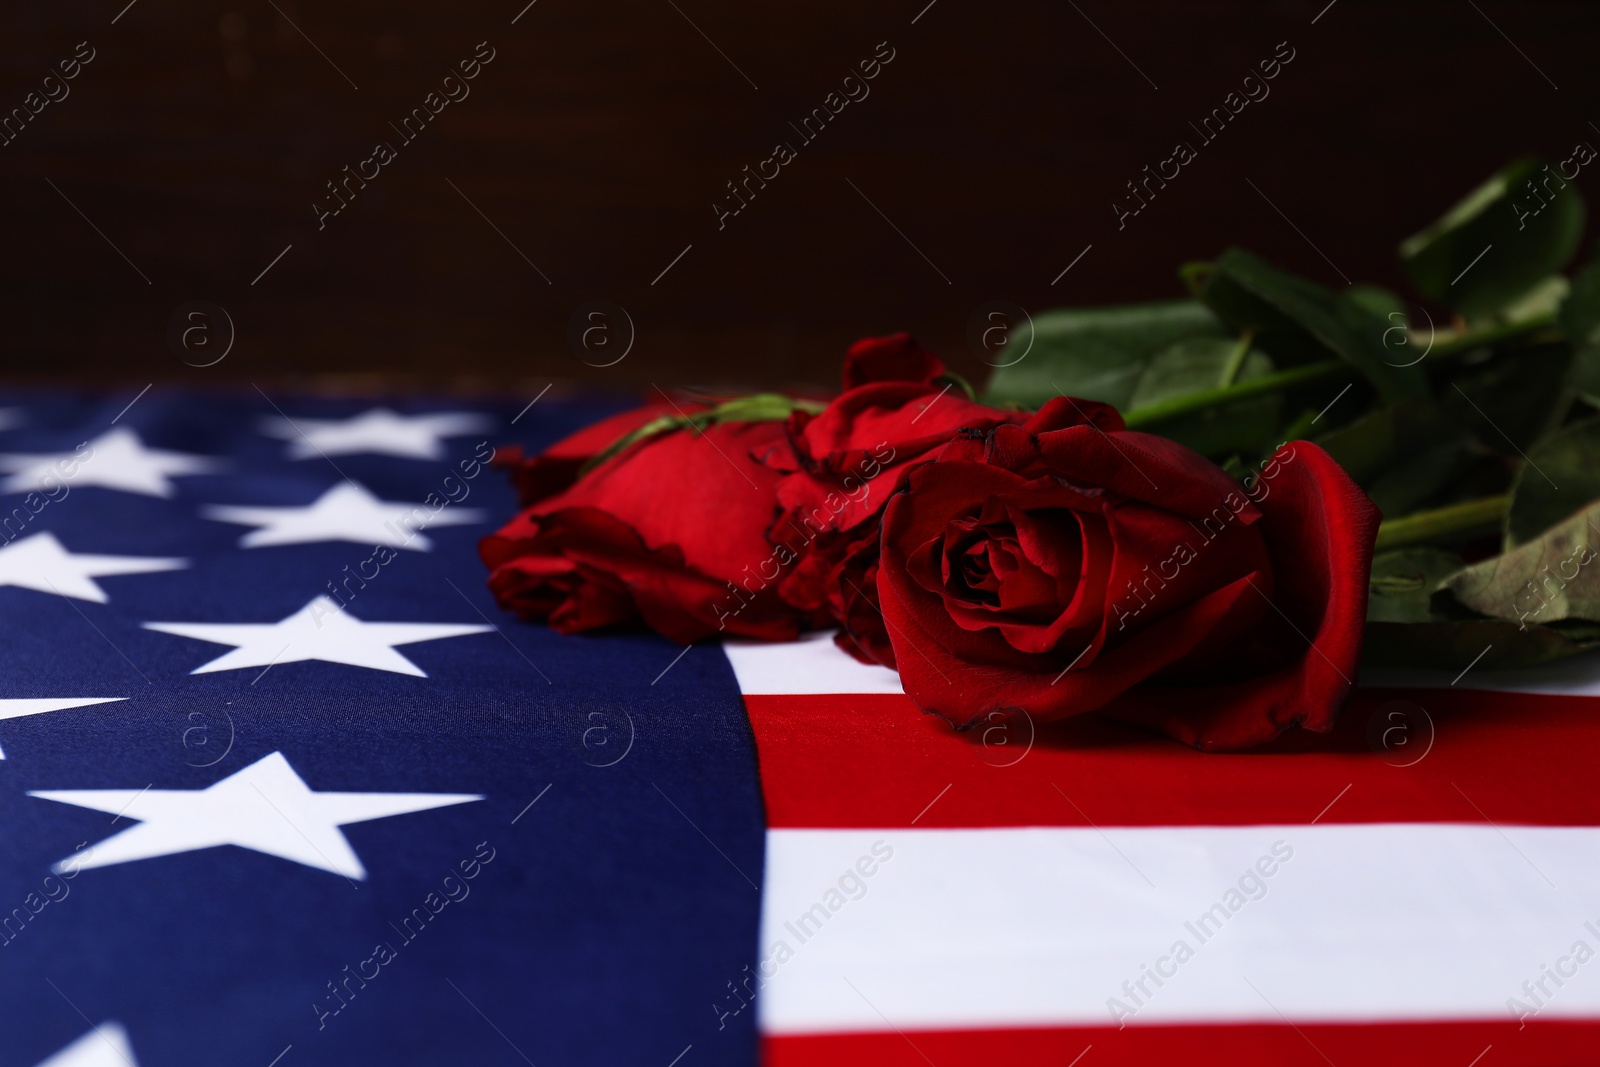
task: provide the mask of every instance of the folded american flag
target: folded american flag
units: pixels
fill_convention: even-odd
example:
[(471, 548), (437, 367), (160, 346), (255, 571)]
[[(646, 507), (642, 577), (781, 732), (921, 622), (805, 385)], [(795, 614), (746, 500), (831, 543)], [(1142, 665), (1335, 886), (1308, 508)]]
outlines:
[(1596, 686), (1580, 665), (1515, 679), (1478, 672), (1361, 690), (1331, 739), (1302, 735), (1242, 756), (1207, 755), (1097, 719), (1046, 730), (1013, 720), (959, 735), (915, 710), (889, 671), (857, 665), (821, 636), (787, 644), (677, 647), (652, 635), (569, 637), (506, 619), (486, 592), (474, 542), (514, 507), (513, 493), (485, 463), (497, 444), (538, 448), (616, 409), (601, 402), (454, 403), (155, 390), (141, 397), (11, 393), (0, 416), (0, 751), (0, 1063), (30, 1065), (349, 1064), (870, 1064), (1242, 1062), (1531, 1064), (1596, 1062), (1600, 1024), (1600, 801), (1593, 790)]

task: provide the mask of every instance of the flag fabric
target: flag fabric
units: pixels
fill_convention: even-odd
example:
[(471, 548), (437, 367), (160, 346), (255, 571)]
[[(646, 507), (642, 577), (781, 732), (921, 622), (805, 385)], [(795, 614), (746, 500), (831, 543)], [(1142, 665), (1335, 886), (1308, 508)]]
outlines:
[(1546, 1065), (1600, 1062), (1600, 799), (1592, 789), (1600, 676), (1580, 662), (1513, 674), (1373, 677), (1355, 696), (1332, 736), (1296, 733), (1253, 753), (1207, 755), (1091, 717), (1046, 730), (1023, 720), (995, 720), (961, 735), (915, 709), (888, 670), (859, 666), (820, 637), (792, 644), (729, 646), (757, 740), (769, 823), (761, 940), (763, 1048), (772, 1067), (831, 1064), (1413, 1064), (1418, 1062)]
[(506, 442), (536, 449), (617, 409), (581, 398), (505, 404), (154, 390), (144, 394), (10, 393), (0, 414), (0, 1063), (70, 1067), (242, 1064), (926, 1064), (1363, 1063), (1556, 1064), (1600, 1062), (1600, 801), (1594, 788), (1600, 672), (1580, 662), (1519, 674), (1368, 678), (1332, 736), (1292, 735), (1258, 752), (1211, 756), (1095, 718), (1050, 727), (1001, 718), (959, 735), (911, 705), (891, 671), (856, 664), (821, 634), (784, 644), (675, 645), (652, 635), (565, 636), (503, 616), (487, 593), (474, 542), (516, 507), (489, 455)]
[(601, 406), (543, 400), (512, 423), (525, 403), (415, 406), (257, 395), (198, 395), (155, 388), (123, 412), (132, 396), (9, 395), (0, 446), (0, 659), (0, 1064), (50, 1067), (365, 1064), (751, 1064), (758, 1056), (753, 1012), (719, 1020), (708, 1006), (740, 978), (757, 940), (764, 840), (755, 755), (732, 669), (715, 647), (680, 648), (649, 634), (575, 640), (501, 616), (487, 592), (475, 541), (516, 506), (502, 475), (482, 465), (489, 448), (513, 439), (538, 447), (610, 411)]

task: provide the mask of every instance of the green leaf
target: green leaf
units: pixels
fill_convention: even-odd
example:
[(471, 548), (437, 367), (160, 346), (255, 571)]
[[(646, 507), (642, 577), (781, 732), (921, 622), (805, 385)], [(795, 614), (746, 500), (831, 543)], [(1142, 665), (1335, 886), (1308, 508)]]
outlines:
[[(1139, 410), (1180, 397), (1271, 375), (1275, 367), (1269, 357), (1239, 340), (1201, 337), (1181, 340), (1150, 357), (1139, 377), (1129, 401), (1129, 410)], [(1157, 432), (1210, 457), (1265, 447), (1280, 421), (1282, 396), (1266, 395), (1217, 405), (1195, 413), (1161, 422)]]
[(1559, 309), (1570, 293), (1571, 283), (1564, 275), (1554, 274), (1542, 279), (1512, 302), (1504, 307), (1497, 317), (1508, 323), (1524, 324), (1529, 323), (1548, 323), (1555, 319)]
[(1425, 297), (1472, 318), (1499, 314), (1544, 278), (1559, 271), (1576, 251), (1585, 220), (1585, 206), (1577, 188), (1536, 158), (1525, 158), (1509, 165), (1473, 191), (1430, 226), (1400, 243), (1399, 256), (1414, 285)]
[(1280, 366), (1290, 367), (1326, 360), (1330, 355), (1329, 349), (1309, 334), (1297, 321), (1251, 291), (1219, 265), (1230, 254), (1226, 251), (1217, 263), (1189, 263), (1179, 272), (1192, 291), (1226, 323), (1237, 331), (1250, 331), (1259, 345), (1268, 351)]
[(1219, 257), (1208, 273), (1191, 268), (1200, 283), (1203, 299), (1220, 317), (1237, 328), (1255, 330), (1258, 344), (1281, 364), (1292, 365), (1337, 355), (1363, 376), (1387, 402), (1429, 396), (1425, 374), (1415, 366), (1405, 366), (1384, 344), (1385, 332), (1395, 325), (1358, 299), (1337, 294), (1313, 282), (1281, 270), (1245, 250), (1230, 248)]
[(987, 385), (986, 399), (990, 404), (1017, 403), (1035, 407), (1060, 394), (1057, 388), (1072, 396), (1104, 402), (1125, 410), (1146, 363), (1153, 355), (1180, 339), (1191, 337), (1226, 337), (1226, 330), (1211, 312), (1197, 301), (1187, 300), (1126, 305), (1108, 308), (1061, 309), (1042, 313), (1033, 318), (1033, 344), (1024, 357), (995, 371)]
[[(1148, 360), (1140, 374), (1129, 400), (1129, 409), (1148, 406), (1194, 392), (1218, 388), (1232, 383), (1224, 380), (1228, 368), (1241, 343), (1233, 338), (1199, 337), (1180, 340), (1156, 353)], [(1241, 381), (1271, 373), (1274, 368), (1271, 359), (1257, 349), (1248, 348), (1233, 380)]]
[[(1403, 321), (1406, 314), (1406, 307), (1402, 299), (1393, 291), (1383, 287), (1362, 283), (1356, 283), (1347, 290), (1345, 295), (1359, 306), (1380, 318), (1390, 321)], [(1390, 315), (1403, 316), (1398, 320), (1389, 320)]]
[(1367, 492), (1382, 514), (1400, 516), (1436, 499), (1471, 462), (1471, 457), (1461, 441), (1451, 440), (1397, 458), (1393, 466), (1371, 479)]
[(1515, 668), (1543, 663), (1600, 648), (1600, 626), (1585, 623), (1550, 626), (1530, 624), (1523, 630), (1515, 622), (1493, 619), (1427, 623), (1370, 622), (1366, 625), (1362, 665), (1440, 669), (1456, 673), (1469, 665), (1475, 670)]
[(1600, 568), (1591, 565), (1600, 554), (1595, 546), (1600, 544), (1600, 500), (1544, 531), (1540, 536), (1498, 556), (1463, 568), (1444, 583), (1459, 604), (1481, 614), (1514, 621), (1547, 624), (1575, 618), (1600, 623)]
[(1570, 281), (1567, 294), (1557, 313), (1557, 322), (1575, 346), (1600, 346), (1600, 257), (1577, 273)]
[(1440, 389), (1440, 408), (1459, 426), (1472, 434), (1481, 444), (1514, 463), (1522, 461), (1523, 453), (1558, 426), (1562, 417), (1562, 399), (1572, 357), (1572, 347), (1561, 341), (1539, 342), (1529, 340), (1516, 345), (1462, 357), (1452, 369), (1450, 384)]
[(1377, 409), (1315, 440), (1365, 489), (1384, 515), (1393, 518), (1408, 514), (1435, 498), (1460, 472), (1470, 460), (1468, 449), (1470, 438), (1432, 407), (1413, 400)]
[(1432, 597), (1444, 580), (1461, 568), (1463, 560), (1455, 554), (1425, 547), (1382, 553), (1374, 558), (1369, 581), (1368, 622), (1420, 623), (1441, 620), (1431, 608)]
[(1508, 549), (1535, 539), (1592, 501), (1600, 500), (1600, 418), (1570, 425), (1530, 450), (1528, 460), (1517, 473), (1511, 487), (1512, 500), (1505, 524), (1505, 542)]
[(1567, 383), (1570, 389), (1593, 406), (1600, 407), (1600, 261), (1596, 261), (1583, 269), (1573, 278), (1568, 295), (1562, 303), (1557, 315), (1558, 324), (1574, 347), (1573, 361), (1569, 368)]

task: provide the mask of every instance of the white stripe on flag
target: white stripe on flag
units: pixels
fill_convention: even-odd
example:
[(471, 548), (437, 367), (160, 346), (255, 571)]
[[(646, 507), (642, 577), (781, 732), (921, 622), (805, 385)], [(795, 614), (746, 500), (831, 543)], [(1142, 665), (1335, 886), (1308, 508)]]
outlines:
[[(736, 673), (742, 693), (749, 695), (901, 693), (898, 675), (886, 668), (861, 664), (834, 646), (831, 632), (805, 634), (793, 642), (769, 643), (728, 641), (723, 645)], [(1359, 683), (1366, 688), (1392, 687), (1498, 691), (1558, 695), (1600, 696), (1600, 654), (1588, 654), (1533, 667), (1511, 670), (1490, 670), (1476, 665), (1463, 674), (1459, 669), (1434, 671), (1364, 668)]]
[(741, 692), (746, 695), (834, 694), (899, 694), (903, 692), (897, 673), (887, 668), (863, 664), (837, 648), (830, 631), (803, 635), (794, 642), (770, 643), (728, 641), (722, 646), (735, 672)]
[(1600, 656), (1586, 654), (1531, 667), (1491, 671), (1478, 665), (1464, 671), (1436, 671), (1387, 668), (1363, 668), (1358, 681), (1363, 687), (1447, 688), (1557, 695), (1600, 696)]
[[(1515, 997), (1541, 1017), (1600, 1017), (1600, 937), (1600, 829), (1441, 824), (1355, 824), (1226, 827), (816, 830), (769, 830), (762, 930), (761, 1026), (769, 1034), (1179, 1022), (1384, 1021), (1475, 1018), (1509, 1020)], [(1590, 955), (1572, 958), (1581, 941)]]

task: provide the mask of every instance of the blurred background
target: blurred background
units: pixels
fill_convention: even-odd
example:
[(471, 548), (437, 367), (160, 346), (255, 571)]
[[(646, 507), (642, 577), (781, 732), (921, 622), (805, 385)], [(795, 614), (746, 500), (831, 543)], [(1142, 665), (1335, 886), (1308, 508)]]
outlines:
[[(92, 3), (11, 5), (0, 17), (0, 188), (8, 254), (0, 261), (3, 373), (12, 381), (340, 384), (439, 389), (835, 383), (844, 346), (859, 336), (908, 329), (975, 379), (984, 375), (969, 329), (981, 307), (999, 299), (1029, 309), (1182, 296), (1177, 267), (1236, 243), (1332, 287), (1365, 279), (1405, 290), (1394, 246), (1514, 156), (1564, 159), (1579, 140), (1597, 143), (1596, 5), (1576, 0), (1137, 2), (732, 3), (727, 0), (526, 0), (446, 5), (286, 0), (96, 0)], [(1267, 59), (1293, 56), (1213, 141), (1194, 128)], [(1113, 205), (1185, 140), (1198, 153), (1137, 215), (1120, 219)], [(784, 142), (794, 158), (764, 164)], [(744, 185), (747, 168), (777, 176)], [(367, 164), (381, 142), (393, 158)]]

